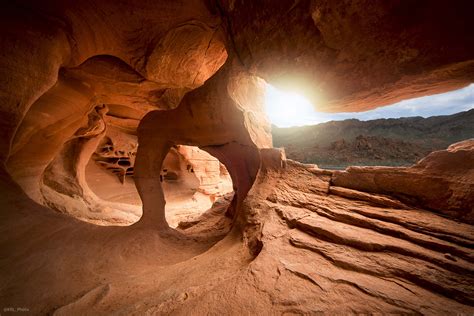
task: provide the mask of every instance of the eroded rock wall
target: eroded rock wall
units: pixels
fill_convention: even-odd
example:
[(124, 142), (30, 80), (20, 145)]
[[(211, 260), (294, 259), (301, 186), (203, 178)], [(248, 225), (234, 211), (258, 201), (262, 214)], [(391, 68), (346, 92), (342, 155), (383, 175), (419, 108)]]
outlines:
[[(417, 3), (394, 1), (225, 1), (34, 1), (24, 0), (1, 5), (0, 106), (0, 157), (7, 162), (8, 173), (1, 168), (1, 306), (25, 306), (37, 314), (121, 313), (126, 314), (205, 314), (424, 313), (429, 314), (472, 313), (473, 230), (461, 208), (470, 205), (472, 190), (472, 148), (463, 144), (432, 155), (412, 169), (358, 170), (336, 174), (285, 160), (283, 152), (271, 148), (270, 130), (262, 113), (263, 79), (281, 86), (298, 85), (325, 111), (354, 111), (372, 108), (405, 98), (451, 90), (473, 81), (472, 2), (421, 1)], [(139, 145), (134, 167), (135, 180), (144, 208), (139, 222), (129, 227), (100, 227), (74, 219), (39, 205), (42, 174), (60, 174), (47, 181), (60, 184), (54, 192), (76, 189), (84, 192), (85, 185), (65, 187), (68, 179), (80, 185), (85, 158), (94, 150), (84, 150), (85, 133), (75, 140), (73, 135), (89, 125), (88, 115), (100, 104), (106, 104), (112, 114), (103, 121), (132, 133), (137, 129)], [(195, 223), (171, 230), (165, 216), (165, 199), (160, 174), (167, 153), (174, 145), (196, 145), (220, 160), (228, 169), (236, 192), (229, 208), (218, 204)], [(100, 224), (102, 218), (120, 210), (102, 208), (98, 212), (86, 211), (90, 221)], [(413, 185), (418, 181), (422, 188), (434, 188), (442, 197), (445, 190), (453, 193), (444, 200)], [(381, 175), (384, 183), (374, 183), (374, 174)], [(84, 201), (93, 196), (76, 194)], [(410, 196), (418, 198), (412, 208)], [(67, 205), (70, 197), (56, 205)], [(439, 217), (434, 210), (451, 218)]]
[(408, 168), (372, 167), (350, 167), (345, 171), (335, 171), (331, 182), (335, 185), (367, 192), (386, 194), (397, 197), (401, 200), (423, 208), (428, 208), (443, 214), (472, 224), (474, 211), (474, 154), (473, 149), (474, 139), (454, 144), (446, 150), (433, 152), (413, 166)]
[(473, 63), (474, 41), (472, 32), (466, 32), (474, 27), (469, 15), (474, 5), (467, 1), (458, 1), (451, 3), (427, 0), (414, 3), (399, 1), (373, 1), (367, 0), (347, 1), (302, 1), (284, 0), (280, 1), (222, 0), (219, 7), (227, 24), (227, 32), (236, 55), (249, 71), (280, 87), (293, 88), (306, 94), (320, 111), (337, 112), (351, 112), (368, 110), (378, 106), (391, 104), (401, 100), (463, 87), (474, 81)]

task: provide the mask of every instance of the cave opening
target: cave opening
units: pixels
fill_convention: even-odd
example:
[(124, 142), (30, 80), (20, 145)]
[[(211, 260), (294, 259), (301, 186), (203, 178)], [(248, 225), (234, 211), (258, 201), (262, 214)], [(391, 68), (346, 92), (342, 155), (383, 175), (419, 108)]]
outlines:
[[(88, 115), (87, 123), (76, 131), (72, 137), (64, 143), (61, 149), (47, 166), (41, 176), (40, 187), (40, 202), (56, 211), (67, 214), (83, 221), (102, 226), (128, 226), (139, 222), (144, 213), (143, 196), (140, 196), (137, 184), (136, 168), (140, 165), (137, 159), (139, 141), (135, 130), (124, 128), (118, 124), (111, 124), (107, 114), (108, 106), (100, 103), (94, 107)], [(198, 231), (203, 225), (196, 225), (204, 219), (214, 223), (217, 227), (218, 234), (230, 228), (231, 216), (224, 216), (233, 198), (234, 190), (231, 177), (225, 166), (216, 158), (206, 151), (194, 146), (174, 145), (163, 151), (163, 161), (156, 161), (157, 170), (146, 174), (156, 178), (161, 193), (156, 192), (151, 195), (163, 194), (163, 200), (155, 200), (151, 206), (164, 209), (166, 223), (171, 229)]]
[[(2, 2), (0, 72), (0, 236), (0, 311), (63, 315), (176, 315), (357, 314), (474, 314), (474, 115), (473, 104), (474, 60), (474, 1), (254, 1), (250, 0), (116, 1), (49, 1), (17, 0)], [(391, 103), (464, 87), (465, 97), (427, 103), (429, 116), (462, 114), (449, 118), (413, 118), (396, 121), (379, 120), (379, 127), (363, 122), (370, 109), (382, 114)], [(274, 95), (277, 104), (273, 129), (264, 114), (265, 81), (294, 92)], [(398, 167), (396, 158), (423, 159), (409, 167)], [(429, 134), (436, 143), (427, 156), (422, 153)], [(457, 112), (432, 114), (441, 105)], [(380, 167), (350, 167), (372, 162)]]
[[(171, 147), (163, 162), (159, 177), (166, 203), (165, 208), (166, 221), (171, 228), (187, 229), (197, 223), (201, 215), (207, 212), (224, 214), (233, 197), (233, 187), (232, 180), (225, 166), (216, 158), (195, 146), (176, 145)], [(101, 141), (86, 167), (86, 179), (89, 187), (99, 198), (105, 201), (120, 205), (122, 210), (129, 215), (136, 215), (132, 221), (126, 215), (122, 219), (128, 225), (138, 221), (142, 214), (142, 203), (133, 178), (137, 145), (137, 136), (121, 133), (112, 127)]]
[(233, 197), (233, 183), (227, 168), (216, 158), (207, 152), (195, 146), (175, 145), (170, 148), (163, 162), (160, 174), (160, 180), (163, 190), (166, 203), (165, 208), (165, 215), (168, 225), (172, 228), (176, 228), (185, 229), (199, 222), (201, 216), (206, 213), (219, 213), (223, 216)]
[(271, 123), (279, 127), (291, 127), (312, 124), (312, 118), (315, 112), (315, 108), (313, 104), (305, 95), (294, 90), (283, 90), (267, 83), (265, 89), (265, 111)]
[(474, 114), (472, 102), (474, 95), (474, 83), (460, 89), (438, 94), (409, 99), (373, 109), (356, 112), (320, 112), (317, 103), (294, 91), (286, 91), (267, 84), (265, 98), (266, 113), (272, 124), (273, 147), (283, 147), (289, 159), (316, 165), (320, 168), (334, 170), (343, 170), (351, 166), (378, 166), (407, 167), (415, 164), (432, 152), (447, 149), (451, 144), (472, 138), (473, 131), (469, 124), (462, 123), (471, 121)]

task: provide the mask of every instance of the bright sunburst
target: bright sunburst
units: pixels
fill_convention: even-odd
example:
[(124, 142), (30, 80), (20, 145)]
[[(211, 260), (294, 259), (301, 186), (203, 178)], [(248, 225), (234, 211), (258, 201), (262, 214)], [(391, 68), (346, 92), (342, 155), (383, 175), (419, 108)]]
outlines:
[(313, 118), (315, 113), (314, 107), (308, 99), (303, 96), (293, 92), (282, 91), (277, 89), (269, 84), (267, 84), (266, 91), (266, 100), (265, 102), (266, 112), (272, 124), (282, 127), (300, 126), (312, 123), (311, 118)]
[(266, 94), (266, 111), (271, 123), (279, 127), (286, 127), (308, 125), (312, 125), (335, 120), (342, 120), (355, 118), (363, 121), (384, 118), (393, 118), (417, 116), (427, 117), (439, 115), (449, 115), (474, 108), (474, 83), (461, 89), (439, 94), (402, 101), (391, 105), (378, 108), (364, 112), (330, 113), (317, 112), (309, 100), (303, 96), (295, 93), (279, 90), (267, 83)]

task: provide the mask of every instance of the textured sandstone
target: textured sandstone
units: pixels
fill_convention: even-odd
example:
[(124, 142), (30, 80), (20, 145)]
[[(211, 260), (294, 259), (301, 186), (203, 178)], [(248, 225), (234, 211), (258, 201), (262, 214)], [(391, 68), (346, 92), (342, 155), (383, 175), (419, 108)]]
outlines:
[(469, 14), (473, 4), (465, 1), (449, 3), (442, 1), (422, 1), (415, 4), (397, 1), (376, 1), (360, 0), (347, 2), (327, 0), (321, 1), (302, 1), (282, 0), (276, 4), (271, 1), (225, 0), (222, 4), (233, 46), (239, 59), (250, 71), (279, 86), (299, 89), (312, 99), (319, 110), (334, 112), (340, 111), (349, 112), (366, 110), (382, 105), (391, 104), (403, 99), (446, 91), (464, 86), (474, 81), (473, 52), (474, 35), (466, 30), (474, 28)]
[(474, 140), (468, 140), (450, 146), (447, 150), (434, 152), (429, 155), (412, 167), (406, 168), (374, 167), (350, 167), (345, 171), (335, 171), (331, 182), (337, 186), (341, 186), (362, 191), (392, 195), (410, 204), (428, 208), (447, 215), (454, 217), (472, 224), (474, 219), (474, 153), (472, 149)]
[[(322, 110), (332, 111), (369, 109), (401, 99), (455, 89), (473, 81), (472, 2), (422, 1), (418, 3), (395, 1), (271, 1), (231, 0), (203, 1), (25, 1), (2, 3), (1, 17), (0, 100), (0, 252), (0, 308), (25, 306), (34, 314), (293, 314), (363, 314), (473, 314), (473, 235), (472, 217), (473, 141), (433, 153), (412, 168), (351, 168), (343, 172), (320, 171), (316, 166), (287, 161), (283, 151), (271, 148), (270, 130), (263, 113), (264, 79), (278, 85), (299, 84)], [(179, 145), (196, 146), (217, 158), (228, 170), (236, 194), (219, 197), (205, 214), (170, 229), (166, 216), (166, 188), (179, 174), (164, 174), (163, 165), (180, 161)], [(139, 143), (133, 167), (134, 178), (143, 206), (141, 215), (122, 211), (117, 202), (106, 203), (90, 190), (86, 175), (88, 159), (96, 153), (95, 160), (128, 156), (130, 166), (134, 160), (116, 136), (111, 153), (97, 152), (115, 129), (137, 137)], [(202, 177), (202, 165), (196, 164), (201, 178), (183, 172), (194, 189), (218, 180), (216, 160), (208, 177)], [(133, 225), (119, 228), (122, 213), (139, 221)], [(128, 166), (119, 176), (127, 181)], [(106, 221), (115, 223), (114, 227), (100, 227)], [(107, 166), (121, 165), (111, 159)]]
[[(44, 227), (61, 227), (62, 239), (48, 242), (50, 249), (46, 258), (41, 248), (33, 248), (27, 257), (16, 261), (16, 275), (5, 278), (9, 290), (2, 300), (22, 304), (28, 298), (30, 308), (39, 312), (55, 311), (59, 314), (82, 313), (174, 313), (178, 314), (201, 313), (239, 314), (256, 312), (278, 314), (293, 312), (312, 314), (316, 311), (327, 313), (420, 313), (429, 314), (472, 313), (473, 254), (472, 249), (474, 232), (472, 226), (441, 217), (427, 210), (390, 208), (371, 201), (354, 200), (327, 193), (330, 188), (330, 175), (316, 175), (304, 165), (287, 161), (285, 168), (277, 168), (272, 164), (259, 173), (254, 186), (244, 202), (243, 209), (250, 210), (254, 224), (245, 228), (248, 235), (256, 224), (260, 233), (252, 236), (263, 245), (256, 256), (251, 256), (232, 232), (209, 250), (219, 232), (223, 233), (230, 223), (215, 224), (220, 230), (209, 230), (208, 223), (219, 223), (223, 209), (210, 212), (200, 221), (181, 226), (184, 231), (209, 238), (199, 242), (181, 237), (165, 238), (156, 230), (143, 229), (138, 226), (99, 230), (87, 223), (71, 222), (68, 218), (55, 216), (43, 208), (25, 201), (19, 192), (9, 198), (31, 215), (33, 210), (42, 216), (42, 228), (31, 231), (26, 241), (21, 233), (11, 233), (29, 227), (31, 219), (20, 215), (9, 221), (9, 234), (17, 245), (44, 235)], [(13, 295), (19, 273), (29, 280), (22, 285), (23, 295)], [(48, 264), (39, 274), (29, 268), (29, 260)], [(88, 253), (86, 262), (65, 259), (79, 252)], [(48, 295), (44, 297), (33, 283), (48, 283)], [(67, 285), (55, 277), (59, 273), (73, 278)], [(12, 246), (3, 242), (4, 249), (10, 250)], [(120, 258), (110, 265), (109, 259)], [(220, 298), (221, 304), (215, 304), (216, 297)], [(156, 251), (158, 246), (165, 256)], [(80, 278), (73, 277), (79, 272)], [(104, 237), (108, 246), (104, 247)]]

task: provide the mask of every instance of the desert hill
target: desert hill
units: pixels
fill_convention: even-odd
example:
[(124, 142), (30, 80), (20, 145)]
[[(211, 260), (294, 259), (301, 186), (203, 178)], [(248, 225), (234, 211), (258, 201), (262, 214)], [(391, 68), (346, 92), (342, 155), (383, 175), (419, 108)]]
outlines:
[(307, 163), (314, 163), (324, 168), (344, 168), (350, 165), (372, 165), (403, 166), (412, 165), (432, 151), (444, 149), (453, 143), (474, 137), (474, 109), (467, 111), (445, 116), (435, 116), (427, 118), (417, 117), (412, 117), (393, 119), (381, 119), (366, 121), (360, 121), (356, 119), (329, 122), (311, 126), (284, 128), (272, 127), (273, 142), (275, 147), (284, 147), (288, 158)]

